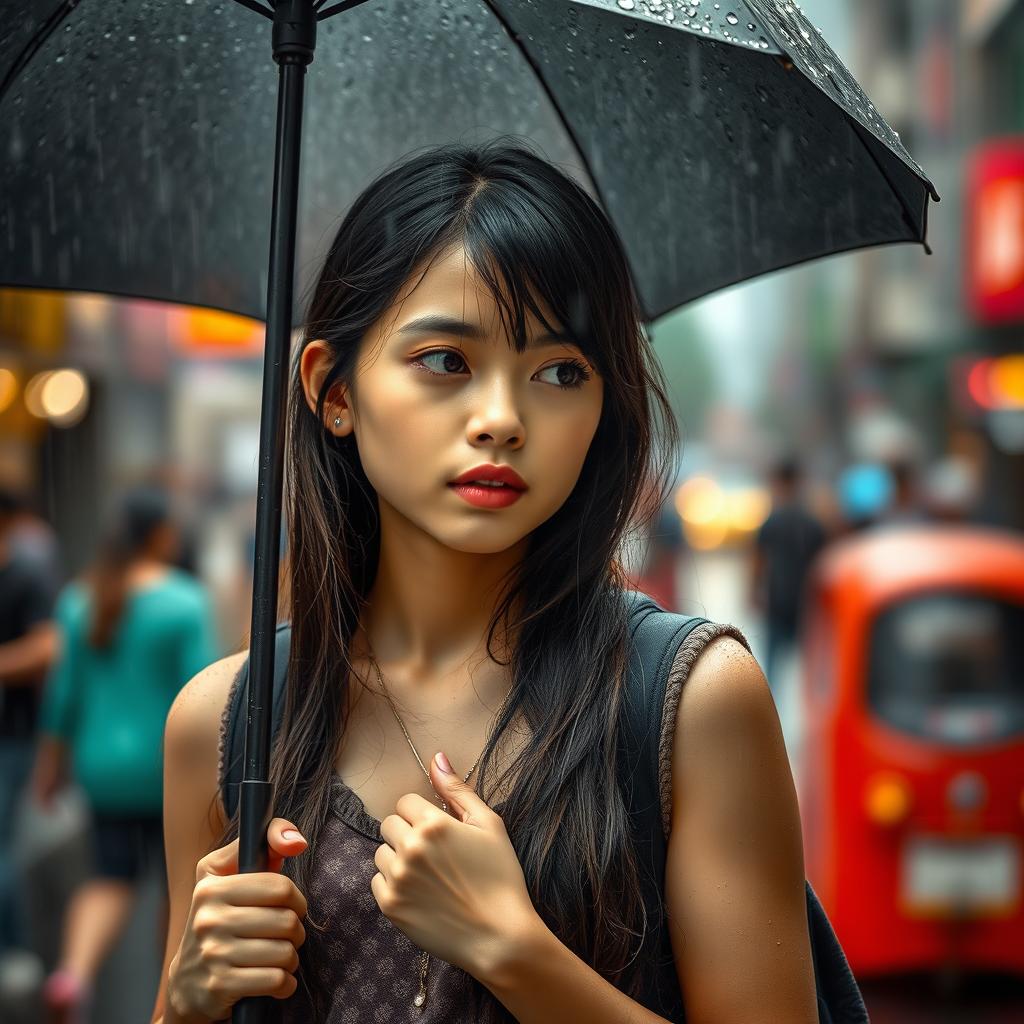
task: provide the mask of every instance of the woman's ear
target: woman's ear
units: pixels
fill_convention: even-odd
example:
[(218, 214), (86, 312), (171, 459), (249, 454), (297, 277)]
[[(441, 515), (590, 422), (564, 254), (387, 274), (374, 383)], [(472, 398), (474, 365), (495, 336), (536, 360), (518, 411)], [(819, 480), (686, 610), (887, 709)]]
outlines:
[[(333, 356), (327, 342), (321, 339), (314, 339), (307, 344), (300, 358), (300, 375), (307, 403), (311, 411), (315, 413), (318, 396), (333, 365)], [(323, 409), (324, 427), (337, 437), (345, 436), (351, 432), (353, 425), (352, 411), (348, 403), (347, 388), (337, 383), (325, 400)]]

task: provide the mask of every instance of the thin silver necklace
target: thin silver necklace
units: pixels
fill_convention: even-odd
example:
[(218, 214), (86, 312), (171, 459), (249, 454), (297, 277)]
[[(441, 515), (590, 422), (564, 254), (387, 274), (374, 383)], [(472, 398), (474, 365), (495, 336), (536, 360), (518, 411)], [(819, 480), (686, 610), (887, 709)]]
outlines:
[[(375, 670), (383, 693), (418, 763), (433, 791), (440, 801), (443, 811), (448, 812), (448, 804), (433, 788), (428, 770), (425, 766), (388, 692), (379, 665), (368, 642), (369, 659)], [(418, 990), (412, 1001), (414, 1006), (421, 1008), (425, 1004), (427, 996), (427, 977), (431, 958), (428, 952), (421, 950), (418, 967)], [(482, 755), (482, 750), (470, 769), (463, 778), (463, 783), (468, 782)], [(496, 717), (500, 717), (511, 694), (511, 687), (499, 706)]]

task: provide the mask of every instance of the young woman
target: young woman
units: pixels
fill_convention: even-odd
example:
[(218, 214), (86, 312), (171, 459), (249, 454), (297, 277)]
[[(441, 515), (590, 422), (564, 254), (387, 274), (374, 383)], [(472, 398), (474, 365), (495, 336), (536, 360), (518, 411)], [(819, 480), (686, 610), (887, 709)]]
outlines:
[[(645, 969), (634, 957), (642, 930), (637, 860), (613, 757), (628, 638), (618, 551), (627, 532), (656, 514), (675, 457), (676, 432), (618, 238), (602, 211), (572, 179), (520, 145), (430, 149), (391, 169), (363, 191), (342, 223), (315, 288), (294, 366), (287, 447), (291, 645), (286, 705), (273, 760), (277, 815), (269, 825), (270, 871), (237, 875), (237, 821), (227, 822), (223, 805), (225, 715), (247, 653), (227, 657), (192, 679), (174, 703), (165, 731), (165, 818), (171, 909), (163, 978), (153, 1020), (194, 1023), (224, 1019), (242, 996), (268, 995), (280, 1000), (281, 1020), (295, 1022), (517, 1020), (526, 1024), (665, 1021), (634, 997)], [(661, 729), (662, 814), (670, 836), (664, 904), (671, 919), (675, 974), (689, 1021), (707, 1024), (816, 1022), (797, 803), (776, 712), (763, 676), (734, 629), (709, 625), (693, 633), (675, 657)]]
[(82, 788), (90, 805), (95, 852), (93, 875), (74, 892), (65, 917), (60, 965), (47, 979), (44, 994), (53, 1022), (85, 1022), (94, 978), (128, 919), (140, 877), (151, 862), (163, 874), (161, 738), (168, 711), (181, 686), (217, 657), (208, 597), (199, 582), (175, 566), (181, 533), (173, 519), (169, 495), (159, 486), (141, 485), (122, 496), (116, 517), (98, 558), (82, 578), (69, 583), (59, 594), (55, 615), (60, 630), (61, 652), (46, 682), (40, 717), (40, 737), (33, 780), (34, 797), (45, 807), (70, 773)]

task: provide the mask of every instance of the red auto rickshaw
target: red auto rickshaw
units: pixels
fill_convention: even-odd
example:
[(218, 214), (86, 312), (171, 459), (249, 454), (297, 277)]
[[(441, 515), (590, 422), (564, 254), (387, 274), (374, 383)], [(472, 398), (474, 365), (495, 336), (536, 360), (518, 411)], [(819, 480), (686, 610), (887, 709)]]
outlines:
[(858, 977), (936, 968), (983, 969), (1024, 973), (1024, 910), (1022, 906), (1022, 848), (1024, 844), (1024, 541), (1017, 535), (981, 527), (924, 525), (880, 528), (847, 538), (822, 554), (809, 582), (802, 688), (805, 727), (799, 784), (807, 871)]

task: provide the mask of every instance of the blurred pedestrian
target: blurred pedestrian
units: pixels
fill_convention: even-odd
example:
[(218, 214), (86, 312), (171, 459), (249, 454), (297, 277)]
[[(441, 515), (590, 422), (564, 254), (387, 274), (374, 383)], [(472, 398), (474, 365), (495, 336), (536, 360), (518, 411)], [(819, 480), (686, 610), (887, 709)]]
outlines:
[(37, 564), (47, 576), (54, 596), (63, 583), (65, 576), (56, 532), (51, 524), (34, 511), (23, 493), (16, 492), (18, 505), (13, 515), (8, 534), (11, 555)]
[(772, 510), (757, 534), (753, 570), (753, 604), (765, 614), (767, 634), (767, 649), (765, 657), (765, 673), (774, 693), (778, 695), (778, 671), (780, 658), (795, 648), (799, 636), (804, 585), (811, 564), (826, 540), (825, 529), (800, 497), (800, 469), (794, 460), (786, 459), (776, 465), (771, 475)]
[(53, 621), (55, 582), (44, 560), (33, 558), (19, 548), (14, 535), (27, 508), (24, 496), (12, 487), (0, 487), (0, 956), (24, 946), (26, 936), (11, 856), (16, 803), (30, 775), (41, 685), (57, 653), (57, 629)]
[[(83, 1021), (96, 973), (125, 925), (133, 905), (137, 881), (151, 865), (158, 865), (163, 880), (162, 794), (162, 735), (166, 715), (180, 687), (217, 656), (211, 629), (210, 603), (203, 587), (175, 564), (179, 556), (179, 530), (172, 518), (169, 496), (162, 488), (146, 485), (131, 490), (121, 501), (118, 516), (96, 562), (81, 580), (73, 580), (59, 594), (56, 611), (62, 650), (46, 683), (40, 722), (40, 739), (33, 780), (33, 794), (45, 808), (70, 775), (82, 787), (91, 810), (95, 855), (92, 875), (72, 896), (65, 918), (60, 964), (46, 981), (44, 996), (55, 1021)], [(160, 921), (161, 948), (166, 924)]]
[(883, 516), (883, 522), (890, 525), (919, 523), (926, 519), (926, 514), (919, 495), (917, 470), (912, 460), (906, 457), (892, 459), (888, 465), (893, 484), (890, 503)]
[(974, 464), (963, 456), (951, 455), (938, 460), (929, 469), (925, 480), (924, 501), (928, 518), (949, 523), (969, 521), (976, 508), (978, 497), (978, 480)]

